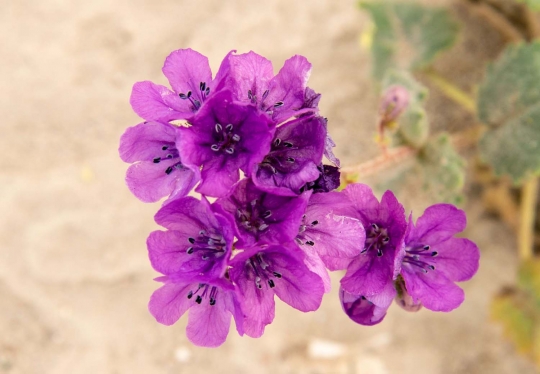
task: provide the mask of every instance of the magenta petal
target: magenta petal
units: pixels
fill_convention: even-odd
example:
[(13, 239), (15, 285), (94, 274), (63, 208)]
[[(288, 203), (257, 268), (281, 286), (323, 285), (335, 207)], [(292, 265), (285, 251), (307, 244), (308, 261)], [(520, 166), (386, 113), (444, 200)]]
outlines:
[(187, 297), (191, 284), (179, 284), (169, 283), (164, 285), (153, 293), (150, 299), (149, 306), (149, 310), (159, 323), (166, 325), (172, 325), (189, 309), (192, 303)]
[(273, 77), (273, 69), (271, 61), (251, 51), (249, 53), (237, 55), (232, 55), (229, 60), (230, 68), (230, 86), (234, 91), (236, 98), (243, 101), (248, 101), (248, 92), (251, 91), (252, 96), (261, 100), (265, 91), (268, 89), (269, 82)]
[(433, 247), (438, 253), (436, 265), (437, 271), (441, 272), (449, 279), (453, 281), (465, 281), (470, 279), (477, 271), (479, 267), (479, 261), (480, 253), (476, 244), (469, 240), (464, 238), (452, 238)]
[(229, 331), (231, 319), (231, 314), (226, 308), (226, 303), (219, 300), (214, 306), (207, 303), (195, 304), (189, 309), (188, 322), (186, 329), (187, 336), (190, 341), (198, 346), (207, 347), (217, 347), (224, 343)]
[(353, 206), (358, 213), (364, 225), (364, 226), (369, 225), (373, 222), (372, 218), (378, 217), (379, 213), (379, 202), (373, 193), (370, 187), (364, 184), (356, 183), (347, 186), (342, 192), (348, 197), (351, 202), (351, 206)]
[(381, 292), (386, 287), (388, 283), (392, 283), (393, 273), (393, 257), (384, 255), (381, 257), (371, 256), (367, 255), (360, 255), (349, 264), (346, 274), (341, 281), (342, 288), (351, 294), (369, 297)]
[[(198, 176), (191, 170), (180, 165), (180, 169), (174, 166), (179, 163), (179, 158), (174, 159), (164, 160), (157, 164), (150, 161), (145, 161), (134, 164), (129, 167), (126, 176), (126, 182), (131, 192), (143, 202), (155, 202), (173, 193), (178, 197), (187, 195), (198, 181)], [(167, 175), (166, 171), (170, 166), (172, 172)]]
[[(169, 81), (170, 85), (177, 94), (181, 93), (186, 94), (191, 91), (193, 96), (202, 104), (203, 100), (200, 88), (200, 83), (210, 84), (212, 80), (212, 74), (207, 57), (189, 48), (173, 51), (166, 59), (162, 71)], [(189, 99), (184, 101), (188, 103)]]
[(196, 192), (206, 196), (221, 197), (227, 195), (234, 184), (239, 180), (240, 176), (239, 168), (233, 163), (228, 163), (223, 159), (213, 159), (206, 163), (201, 173), (201, 177), (202, 181), (196, 189)]
[(452, 237), (455, 234), (461, 232), (465, 229), (467, 221), (465, 213), (461, 210), (450, 204), (437, 204), (427, 208), (422, 215), (416, 222), (416, 230), (414, 230), (414, 239), (419, 242), (425, 243), (433, 246)]
[(161, 148), (165, 146), (170, 147), (174, 147), (176, 136), (176, 131), (174, 126), (157, 122), (145, 122), (129, 128), (125, 131), (120, 140), (120, 144), (119, 151), (121, 159), (125, 162), (132, 163), (139, 161), (151, 161), (158, 156), (167, 155)]
[(415, 303), (422, 303), (424, 307), (430, 310), (448, 312), (460, 306), (464, 299), (464, 294), (463, 290), (446, 277), (440, 272), (436, 270), (425, 273), (421, 272), (412, 272), (405, 269), (401, 273), (405, 281), (406, 288), (409, 294), (413, 299)]
[(327, 270), (325, 264), (321, 258), (316, 254), (311, 251), (309, 247), (303, 246), (302, 248), (306, 256), (305, 255), (304, 263), (310, 271), (318, 275), (321, 279), (323, 283), (324, 287), (324, 293), (327, 293), (331, 291), (331, 280)]
[(142, 118), (149, 121), (156, 121), (167, 122), (175, 120), (188, 118), (192, 113), (188, 102), (180, 99), (178, 95), (163, 86), (146, 81), (136, 83), (133, 87), (130, 102), (134, 111)]
[(341, 304), (344, 311), (349, 317), (350, 319), (359, 324), (369, 326), (377, 324), (383, 320), (390, 305), (396, 293), (391, 283), (383, 289), (383, 291), (379, 294), (368, 298), (351, 294), (340, 288), (340, 292), (339, 292)]

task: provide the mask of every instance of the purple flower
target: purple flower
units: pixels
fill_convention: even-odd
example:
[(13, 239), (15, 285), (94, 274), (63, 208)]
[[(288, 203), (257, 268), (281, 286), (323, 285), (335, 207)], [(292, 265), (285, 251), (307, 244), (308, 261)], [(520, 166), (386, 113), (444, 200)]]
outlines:
[(237, 285), (237, 292), (245, 318), (243, 326), (246, 334), (252, 337), (259, 337), (263, 334), (265, 326), (273, 321), (275, 313), (274, 293), (283, 301), (298, 310), (305, 312), (317, 310), (320, 305), (324, 291), (323, 283), (318, 275), (308, 270), (303, 261), (303, 253), (294, 245), (286, 247), (278, 245), (271, 245), (263, 247), (255, 247), (247, 249), (235, 256), (231, 262), (230, 276), (232, 281)]
[(296, 119), (277, 128), (270, 151), (256, 168), (253, 173), (253, 182), (261, 189), (277, 195), (292, 196), (299, 194), (301, 189), (306, 183), (315, 181), (321, 175), (317, 167), (322, 161), (326, 131), (323, 117), (308, 116)]
[(172, 276), (155, 279), (166, 283), (154, 292), (150, 299), (149, 310), (159, 323), (166, 325), (172, 325), (189, 309), (188, 323), (186, 330), (188, 339), (196, 345), (206, 347), (218, 347), (225, 341), (230, 327), (231, 315), (234, 317), (238, 333), (243, 336), (243, 321), (244, 317), (234, 291), (234, 286), (229, 282), (223, 279), (209, 281), (195, 278), (189, 280)]
[(298, 196), (292, 197), (278, 196), (270, 194), (257, 188), (250, 179), (243, 179), (235, 185), (230, 195), (216, 201), (216, 210), (225, 212), (235, 223), (236, 232), (239, 239), (237, 248), (243, 248), (262, 243), (286, 243), (292, 241), (298, 233), (298, 228), (312, 192), (308, 191)]
[(134, 164), (127, 169), (126, 183), (133, 194), (143, 202), (155, 202), (168, 195), (171, 199), (184, 196), (195, 186), (199, 179), (198, 173), (184, 166), (180, 158), (176, 144), (177, 130), (173, 125), (156, 122), (145, 122), (129, 128), (121, 136), (119, 151), (121, 159), (126, 162)]
[(319, 177), (313, 182), (309, 182), (304, 186), (302, 190), (311, 190), (315, 193), (324, 193), (332, 191), (336, 189), (340, 186), (340, 172), (338, 167), (327, 165), (320, 164), (317, 168), (319, 172)]
[(465, 281), (471, 278), (479, 268), (479, 251), (477, 246), (470, 240), (463, 238), (455, 238), (454, 235), (464, 230), (466, 226), (466, 216), (464, 212), (449, 204), (436, 204), (426, 209), (424, 213), (417, 221), (415, 226), (410, 216), (409, 224), (405, 240), (405, 253), (401, 270), (401, 274), (405, 282), (406, 291), (412, 298), (414, 303), (420, 303), (430, 310), (448, 312), (458, 307), (464, 301), (464, 292), (454, 282)]
[(400, 255), (403, 245), (403, 239), (407, 226), (403, 207), (397, 200), (391, 191), (385, 191), (380, 203), (374, 195), (370, 187), (363, 184), (351, 184), (343, 191), (349, 198), (356, 211), (358, 217), (366, 230), (366, 237), (365, 244), (361, 252), (349, 265), (345, 276), (341, 281), (341, 285), (344, 290), (354, 295), (363, 296), (367, 298), (374, 296), (393, 285), (393, 280), (399, 274), (401, 260)]
[(180, 134), (178, 146), (183, 161), (194, 168), (203, 167), (201, 174), (202, 180), (196, 191), (208, 196), (220, 197), (226, 195), (231, 187), (239, 178), (239, 169), (249, 175), (255, 166), (260, 162), (270, 149), (270, 143), (274, 132), (267, 117), (256, 110), (254, 106), (233, 102), (230, 91), (221, 91), (214, 94), (192, 119), (192, 126), (179, 128)]
[(226, 218), (213, 212), (208, 201), (203, 197), (201, 201), (189, 196), (171, 202), (160, 209), (155, 216), (155, 222), (170, 230), (152, 232), (148, 238), (147, 243), (151, 264), (155, 270), (165, 275), (182, 274), (186, 279), (196, 276), (210, 278), (218, 278), (223, 276), (231, 253), (234, 234), (233, 227)]
[(366, 237), (364, 227), (358, 219), (353, 218), (356, 214), (347, 196), (339, 191), (321, 194), (315, 194), (311, 196), (296, 237), (296, 241), (308, 256), (315, 255), (320, 258), (326, 267), (330, 270), (344, 270), (354, 258), (359, 256), (364, 246)]
[(296, 55), (286, 61), (278, 74), (274, 76), (272, 64), (269, 60), (251, 51), (245, 54), (235, 55), (230, 54), (228, 58), (229, 72), (224, 81), (224, 85), (233, 91), (235, 99), (250, 103), (272, 118), (274, 123), (280, 123), (293, 116), (297, 116), (308, 112), (312, 113), (316, 110), (311, 106), (306, 107), (306, 101), (309, 101), (308, 105), (315, 105), (319, 102), (314, 96), (310, 100), (305, 98), (306, 85), (311, 69), (311, 65), (305, 57)]
[(189, 119), (214, 92), (217, 86), (224, 78), (228, 70), (228, 57), (225, 58), (214, 80), (212, 80), (212, 75), (207, 57), (191, 49), (181, 49), (171, 53), (165, 61), (162, 71), (169, 81), (172, 91), (165, 87), (148, 81), (139, 82), (134, 85), (130, 100), (133, 109), (138, 115), (146, 120), (167, 122), (182, 119)]
[(341, 287), (339, 292), (341, 305), (344, 311), (349, 317), (350, 319), (359, 324), (369, 326), (380, 323), (384, 318), (388, 309), (391, 304), (395, 294), (395, 290), (392, 283), (387, 283), (385, 287), (382, 291), (375, 295), (367, 297), (350, 294)]

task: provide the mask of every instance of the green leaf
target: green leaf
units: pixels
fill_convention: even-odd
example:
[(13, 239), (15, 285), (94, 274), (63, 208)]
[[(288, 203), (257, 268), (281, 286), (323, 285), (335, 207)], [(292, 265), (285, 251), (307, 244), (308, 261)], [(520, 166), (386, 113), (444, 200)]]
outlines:
[(528, 6), (534, 11), (539, 11), (540, 9), (540, 0), (518, 0), (518, 2), (524, 3)]
[(421, 172), (423, 175), (424, 187), (444, 201), (451, 203), (459, 204), (462, 199), (461, 191), (463, 187), (465, 178), (465, 168), (466, 164), (463, 158), (458, 154), (450, 140), (448, 134), (442, 134), (436, 138), (430, 140), (419, 154), (418, 159)]
[[(380, 81), (388, 69), (393, 67), (409, 69), (420, 69), (425, 67), (433, 61), (437, 54), (453, 45), (457, 39), (458, 26), (446, 9), (435, 7), (428, 7), (412, 3), (361, 2), (359, 6), (371, 15), (375, 28), (371, 47), (373, 58), (373, 76)], [(397, 51), (401, 49), (408, 49), (412, 51), (412, 58), (407, 61), (398, 60)]]
[(398, 126), (397, 133), (397, 144), (406, 144), (418, 149), (422, 147), (426, 142), (429, 132), (429, 125), (424, 107), (425, 101), (429, 91), (422, 85), (416, 81), (412, 75), (406, 72), (391, 69), (386, 74), (383, 80), (383, 92), (394, 86), (402, 86), (409, 92), (409, 103), (406, 109), (398, 118), (396, 122)]
[(498, 60), (488, 68), (484, 81), (479, 87), (478, 102), (478, 114), (481, 121), (489, 127), (480, 142), (480, 152), (483, 159), (492, 165), (496, 174), (500, 175), (509, 174), (516, 184), (540, 172), (540, 42), (509, 46)]
[(532, 354), (535, 343), (535, 328), (537, 327), (534, 315), (534, 310), (531, 311), (527, 304), (527, 298), (518, 290), (507, 290), (494, 299), (491, 306), (491, 315), (493, 319), (503, 325), (505, 335), (515, 344), (518, 351), (525, 354)]

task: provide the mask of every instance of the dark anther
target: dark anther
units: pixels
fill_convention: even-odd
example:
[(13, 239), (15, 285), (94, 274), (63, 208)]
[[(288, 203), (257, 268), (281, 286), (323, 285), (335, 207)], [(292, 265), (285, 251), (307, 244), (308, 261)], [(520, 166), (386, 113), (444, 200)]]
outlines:
[(168, 176), (173, 170), (173, 169), (172, 167), (168, 167), (165, 171), (165, 172)]
[(205, 91), (206, 87), (206, 83), (204, 82), (200, 82), (200, 89), (201, 91)]
[(168, 146), (163, 146), (162, 149), (164, 151), (168, 149)]
[(274, 288), (275, 286), (275, 285), (274, 281), (270, 279), (269, 281), (268, 279), (268, 285), (271, 287), (269, 288)]
[(230, 147), (226, 149), (225, 152), (232, 155), (234, 152), (234, 148)]
[(215, 131), (218, 132), (218, 133), (222, 131), (222, 127), (221, 124), (217, 123), (215, 125)]
[(431, 253), (431, 256), (434, 257), (438, 255), (438, 253), (439, 252), (435, 251)]
[(194, 100), (193, 105), (194, 103), (194, 105), (197, 109), (200, 108), (201, 104), (199, 100)]
[(219, 151), (220, 148), (217, 144), (213, 144), (211, 147), (212, 150), (215, 151)]
[(315, 243), (312, 241), (306, 241), (305, 244), (310, 246), (314, 246)]
[(250, 101), (253, 97), (252, 91), (250, 90), (248, 90), (248, 99), (250, 99)]
[(265, 98), (266, 100), (267, 95), (268, 97), (269, 91), (270, 90), (265, 90), (262, 96), (263, 101)]
[(205, 95), (208, 96), (210, 92), (210, 87), (207, 87), (205, 91)]
[(267, 218), (271, 216), (272, 214), (273, 213), (269, 210), (268, 210), (266, 211), (262, 214), (263, 219), (264, 218)]
[(278, 272), (273, 272), (273, 275), (277, 278), (282, 278), (282, 274)]
[(371, 225), (374, 230), (377, 231), (378, 231), (379, 228), (378, 227), (375, 223), (371, 223), (373, 224)]
[(429, 245), (425, 245), (423, 248), (423, 250), (427, 251), (428, 249), (429, 251), (430, 247)]
[(260, 289), (262, 289), (262, 285), (259, 283), (257, 283), (257, 287)]
[(365, 296), (361, 296), (362, 301), (363, 300), (366, 300), (366, 297)]
[(280, 142), (281, 144), (281, 139), (277, 138), (274, 140), (274, 145), (277, 146), (279, 146)]
[(293, 147), (293, 144), (289, 142), (284, 142), (283, 144), (284, 146), (289, 148)]
[(232, 124), (228, 124), (226, 127), (226, 130), (230, 132), (231, 130), (232, 132), (233, 126)]
[(240, 141), (241, 138), (240, 137), (238, 134), (234, 134), (232, 137), (233, 140), (237, 142)]
[(197, 300), (195, 300), (197, 304), (201, 304), (202, 300), (202, 297), (199, 295), (198, 294), (196, 299)]
[(193, 247), (189, 247), (186, 251), (186, 253), (190, 255), (194, 252), (194, 248)]
[(384, 254), (383, 253), (381, 249), (379, 248), (377, 251), (377, 256), (380, 257)]
[(195, 239), (191, 237), (189, 237), (188, 240), (191, 244), (194, 244), (195, 243)]
[(313, 226), (314, 226), (318, 224), (319, 222), (320, 221), (316, 220), (311, 223)]
[(187, 296), (188, 299), (191, 299), (193, 295), (193, 292), (191, 291), (190, 290)]
[(287, 162), (292, 163), (296, 162), (295, 161), (295, 159), (291, 157), (288, 157), (287, 160)]
[(187, 99), (187, 97), (184, 93), (180, 93), (179, 96), (181, 99)]
[(278, 101), (280, 102), (276, 102), (274, 105), (274, 107), (277, 107), (275, 108), (283, 106), (284, 102), (283, 104), (283, 101)]
[(435, 266), (431, 265), (427, 266), (432, 270), (435, 270)]
[(204, 255), (200, 258), (202, 258), (202, 260), (206, 261), (207, 259), (208, 261), (209, 257), (210, 256)]
[(210, 300), (209, 304), (212, 306), (214, 306), (216, 302), (217, 301), (213, 298), (210, 298)]
[(161, 160), (161, 158), (159, 157), (157, 157), (153, 159), (153, 163), (159, 163)]
[(387, 243), (391, 240), (390, 239), (389, 237), (385, 237), (382, 241), (385, 245)]
[(167, 154), (167, 158), (169, 159), (173, 158), (173, 155), (171, 154)]
[(191, 97), (192, 93), (191, 91), (188, 91), (186, 95), (187, 98)]

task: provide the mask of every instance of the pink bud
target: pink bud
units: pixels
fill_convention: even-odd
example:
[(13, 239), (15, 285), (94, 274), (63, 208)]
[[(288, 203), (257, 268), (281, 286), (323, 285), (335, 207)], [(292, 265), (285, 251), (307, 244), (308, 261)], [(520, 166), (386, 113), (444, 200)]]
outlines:
[(380, 114), (382, 117), (382, 122), (387, 123), (391, 122), (397, 119), (401, 113), (405, 110), (409, 103), (409, 99), (410, 97), (409, 93), (405, 87), (397, 85), (395, 85), (388, 88), (381, 99)]

